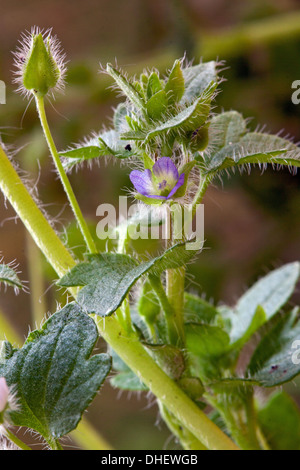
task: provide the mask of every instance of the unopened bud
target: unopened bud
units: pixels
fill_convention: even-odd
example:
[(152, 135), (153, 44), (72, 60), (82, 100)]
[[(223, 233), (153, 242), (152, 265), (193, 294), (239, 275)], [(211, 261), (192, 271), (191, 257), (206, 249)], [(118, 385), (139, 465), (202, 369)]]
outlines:
[(35, 27), (29, 35), (23, 35), (20, 46), (15, 54), (15, 65), (17, 68), (15, 82), (19, 84), (19, 91), (26, 95), (32, 94), (42, 97), (55, 90), (63, 88), (65, 71), (65, 57), (61, 52), (59, 43), (55, 37), (51, 36), (51, 31), (43, 32)]

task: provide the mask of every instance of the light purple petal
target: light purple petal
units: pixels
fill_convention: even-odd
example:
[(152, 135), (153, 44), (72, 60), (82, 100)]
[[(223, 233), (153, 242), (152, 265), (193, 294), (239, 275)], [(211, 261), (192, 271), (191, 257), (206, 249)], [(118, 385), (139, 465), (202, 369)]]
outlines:
[(147, 194), (148, 199), (149, 198), (158, 199), (164, 200), (168, 199), (168, 196), (152, 195)]
[(178, 171), (171, 158), (167, 157), (161, 157), (154, 165), (152, 169), (153, 173), (159, 181), (166, 180), (171, 186), (175, 185), (177, 181), (179, 176)]
[(130, 179), (135, 188), (141, 195), (148, 196), (149, 194), (153, 194), (155, 188), (154, 188), (152, 180), (152, 175), (151, 170), (147, 169), (143, 172), (137, 170), (133, 170), (130, 174)]
[(181, 187), (184, 183), (185, 179), (185, 175), (184, 173), (180, 175), (177, 183), (171, 191), (168, 196), (167, 199), (171, 198), (176, 192), (180, 186)]

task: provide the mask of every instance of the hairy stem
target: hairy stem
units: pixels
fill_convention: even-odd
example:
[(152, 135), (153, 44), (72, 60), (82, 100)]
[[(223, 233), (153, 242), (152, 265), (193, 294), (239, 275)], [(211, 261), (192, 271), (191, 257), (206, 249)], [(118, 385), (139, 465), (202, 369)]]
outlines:
[(201, 176), (200, 184), (196, 193), (193, 200), (191, 209), (192, 213), (192, 217), (194, 217), (197, 211), (197, 205), (201, 203), (208, 187), (211, 182), (212, 178), (212, 176)]
[(44, 98), (36, 96), (36, 105), (39, 117), (50, 152), (52, 156), (63, 186), (78, 224), (82, 234), (84, 238), (90, 253), (97, 253), (96, 245), (92, 237), (86, 222), (83, 216), (74, 193), (72, 187), (66, 174), (62, 164), (53, 139), (48, 123), (45, 110), (44, 102)]
[(5, 429), (4, 434), (7, 439), (15, 444), (19, 449), (24, 450), (33, 450), (28, 446), (10, 431), (6, 428)]
[(196, 439), (194, 435), (192, 434), (177, 421), (171, 413), (169, 413), (168, 409), (159, 402), (158, 402), (160, 413), (168, 427), (171, 431), (180, 441), (185, 450), (208, 450), (200, 441)]

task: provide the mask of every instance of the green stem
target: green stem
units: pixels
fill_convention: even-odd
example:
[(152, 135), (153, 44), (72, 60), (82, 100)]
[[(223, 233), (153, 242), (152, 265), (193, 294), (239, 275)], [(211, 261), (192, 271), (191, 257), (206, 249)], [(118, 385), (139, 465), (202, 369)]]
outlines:
[(22, 441), (10, 431), (6, 428), (5, 429), (4, 434), (8, 440), (9, 440), (15, 444), (16, 446), (22, 450), (33, 450), (29, 447)]
[(86, 243), (88, 248), (91, 253), (97, 253), (96, 245), (90, 233), (89, 229), (81, 211), (74, 193), (68, 178), (66, 174), (62, 164), (53, 139), (48, 123), (45, 110), (44, 101), (43, 97), (36, 96), (36, 104), (39, 117), (50, 152), (52, 156), (65, 191), (69, 201), (74, 214)]
[(164, 313), (167, 329), (169, 342), (173, 345), (178, 346), (178, 339), (180, 344), (184, 341), (184, 336), (182, 332), (178, 329), (178, 325), (176, 321), (176, 316), (175, 311), (168, 298), (160, 278), (156, 276), (149, 276), (149, 280), (154, 291), (158, 299), (162, 309)]
[(192, 213), (192, 217), (194, 217), (196, 213), (197, 209), (197, 205), (201, 203), (208, 187), (211, 182), (212, 178), (212, 176), (201, 176), (201, 178), (199, 186), (197, 191), (194, 197), (191, 208)]
[[(168, 409), (175, 417), (185, 427), (208, 448), (214, 450), (238, 450), (237, 445), (216, 426), (178, 386), (175, 382), (168, 377), (149, 355), (138, 340), (134, 336), (129, 337), (114, 316), (103, 319), (99, 317), (95, 318), (100, 333), (106, 341), (152, 392)], [(59, 276), (63, 276), (67, 271), (75, 265), (75, 261), (38, 208), (15, 171), (5, 153), (0, 146), (0, 188), (11, 203), (51, 265), (55, 269)], [(71, 293), (76, 297), (76, 289), (72, 289)]]
[(49, 223), (32, 198), (1, 146), (0, 147), (0, 187), (4, 195), (10, 202), (16, 212), (33, 238), (35, 242), (60, 277), (64, 275), (68, 270), (75, 266), (75, 261)]
[(32, 326), (39, 328), (44, 318), (45, 314), (47, 310), (46, 306), (44, 293), (45, 291), (42, 260), (42, 254), (27, 231), (26, 236), (26, 249), (28, 260), (28, 265), (30, 288), (31, 315), (32, 321)]
[(113, 448), (94, 428), (84, 417), (82, 419), (77, 427), (71, 434), (72, 438), (80, 445), (80, 447), (86, 450), (113, 450)]
[(175, 269), (171, 269), (167, 271), (167, 295), (169, 303), (173, 311), (173, 318), (172, 320), (175, 325), (177, 336), (177, 346), (183, 348), (185, 344), (184, 320), (183, 316), (184, 300), (184, 296), (185, 274), (186, 270), (185, 267)]
[(17, 334), (14, 328), (11, 323), (7, 320), (5, 315), (0, 309), (0, 341), (4, 341), (7, 340), (12, 344), (16, 346), (21, 346), (23, 343), (21, 336)]
[(117, 320), (114, 316), (108, 317), (104, 319), (94, 315), (94, 319), (98, 326), (99, 331), (102, 336), (111, 346), (121, 358), (151, 391), (176, 419), (201, 442), (209, 449), (214, 450), (238, 450), (238, 448), (199, 408), (177, 385), (172, 379), (168, 377), (145, 350), (140, 342), (132, 336), (127, 337), (125, 332)]
[(48, 443), (51, 449), (51, 450), (55, 451), (59, 451), (63, 450), (63, 448), (60, 443), (58, 439), (54, 439), (51, 441), (46, 442)]
[[(184, 266), (176, 269), (171, 269), (167, 270), (166, 275), (166, 288), (168, 300), (171, 307), (173, 311), (173, 317), (172, 321), (176, 326), (175, 328), (177, 332), (177, 340), (176, 342), (178, 347), (184, 348), (185, 344), (184, 319), (183, 317), (184, 301), (185, 274), (186, 270)], [(175, 233), (178, 228), (179, 227), (175, 227), (174, 216), (174, 212), (171, 211), (171, 231), (172, 243), (175, 239), (178, 240), (178, 234)], [(182, 237), (182, 233), (180, 236)]]
[(194, 435), (192, 434), (178, 422), (171, 413), (169, 413), (168, 409), (159, 402), (158, 403), (161, 415), (170, 430), (180, 441), (182, 445), (185, 450), (208, 450), (200, 441), (196, 439)]

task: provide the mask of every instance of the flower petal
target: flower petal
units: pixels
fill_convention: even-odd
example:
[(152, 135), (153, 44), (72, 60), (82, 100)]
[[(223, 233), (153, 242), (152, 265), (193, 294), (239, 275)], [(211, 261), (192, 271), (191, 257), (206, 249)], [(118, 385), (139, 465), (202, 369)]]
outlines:
[(184, 184), (185, 179), (185, 175), (183, 172), (179, 177), (177, 184), (176, 184), (167, 197), (167, 199), (170, 199), (176, 192), (179, 188), (180, 187)]
[(154, 193), (155, 189), (153, 185), (152, 176), (151, 170), (147, 169), (143, 172), (137, 170), (133, 170), (130, 174), (130, 179), (136, 190), (142, 195), (147, 196)]
[(165, 180), (169, 185), (173, 187), (177, 182), (179, 177), (178, 171), (172, 160), (168, 157), (161, 157), (154, 165), (152, 169), (153, 173), (159, 182)]

